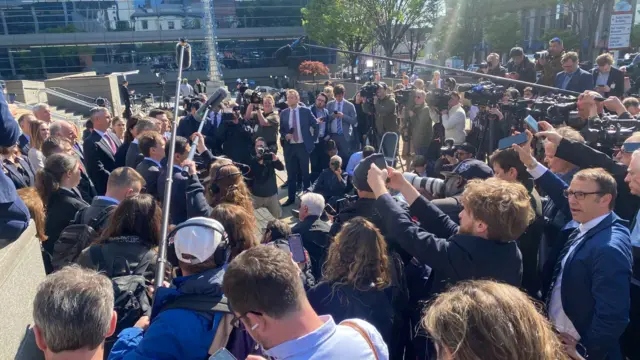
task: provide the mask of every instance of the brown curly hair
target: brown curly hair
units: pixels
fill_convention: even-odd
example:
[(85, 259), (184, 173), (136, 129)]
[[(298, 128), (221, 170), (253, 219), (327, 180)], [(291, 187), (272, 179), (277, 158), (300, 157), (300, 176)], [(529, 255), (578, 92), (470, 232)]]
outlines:
[(258, 236), (258, 229), (256, 219), (252, 213), (248, 213), (244, 208), (238, 205), (227, 203), (222, 203), (212, 209), (210, 217), (220, 222), (223, 226), (227, 235), (229, 244), (230, 252), (229, 262), (243, 251), (256, 246), (260, 243)]
[(335, 238), (328, 251), (327, 260), (324, 265), (323, 272), (323, 279), (335, 284), (350, 285), (359, 290), (364, 291), (369, 290), (372, 284), (377, 289), (383, 289), (390, 285), (391, 281), (389, 259), (387, 253), (387, 244), (380, 232), (374, 224), (362, 217), (356, 217), (345, 224)]
[(486, 280), (460, 282), (446, 292), (439, 295), (427, 308), (421, 323), (435, 343), (440, 352), (447, 350), (453, 359), (460, 360), (490, 359), (495, 360), (527, 360), (531, 359), (548, 360), (562, 360), (569, 359), (563, 350), (561, 343), (554, 333), (550, 324), (526, 295), (518, 289), (509, 285)]
[(17, 189), (18, 194), (25, 204), (29, 211), (32, 219), (34, 220), (36, 229), (36, 235), (42, 243), (48, 239), (45, 233), (45, 226), (46, 216), (45, 207), (42, 200), (37, 191), (34, 187), (27, 187), (25, 188)]
[[(254, 212), (252, 198), (241, 171), (235, 166), (229, 163), (216, 161), (210, 168), (209, 173), (209, 178), (206, 184), (206, 191), (205, 196), (209, 205), (215, 207), (220, 204), (226, 203), (238, 205), (244, 208), (252, 216)], [(215, 184), (219, 191), (213, 192), (211, 186)]]

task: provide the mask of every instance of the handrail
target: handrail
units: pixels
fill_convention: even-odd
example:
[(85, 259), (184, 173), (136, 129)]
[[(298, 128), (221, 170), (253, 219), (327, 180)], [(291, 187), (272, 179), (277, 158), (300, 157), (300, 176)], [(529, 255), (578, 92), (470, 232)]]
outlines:
[(42, 92), (46, 93), (69, 101), (88, 108), (92, 108), (96, 107), (96, 103), (91, 103), (75, 98), (74, 97), (57, 91), (49, 88), (40, 89), (36, 88), (25, 88), (25, 90), (37, 90), (38, 100)]
[(86, 98), (91, 100), (89, 101), (93, 101), (96, 99), (87, 95), (75, 92), (64, 88), (58, 87), (52, 87), (48, 89), (52, 89), (56, 91), (64, 91), (72, 94), (78, 96), (80, 96)]

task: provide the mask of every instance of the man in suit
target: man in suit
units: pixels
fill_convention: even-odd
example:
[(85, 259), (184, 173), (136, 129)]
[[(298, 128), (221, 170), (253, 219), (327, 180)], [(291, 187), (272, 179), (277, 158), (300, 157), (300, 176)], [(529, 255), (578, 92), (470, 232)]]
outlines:
[[(67, 139), (62, 137), (51, 137), (51, 136), (45, 140), (42, 146), (42, 152), (45, 157), (46, 158), (54, 154), (61, 153), (78, 156)], [(77, 187), (83, 200), (90, 204), (93, 198), (98, 195), (93, 183), (89, 177), (85, 165), (81, 164), (80, 168), (81, 176), (79, 184)]]
[(324, 199), (334, 207), (337, 200), (344, 197), (347, 184), (347, 175), (342, 169), (342, 159), (337, 155), (335, 155), (330, 158), (329, 168), (325, 169), (311, 186), (308, 190), (315, 193), (322, 195)]
[(329, 112), (326, 107), (328, 97), (325, 93), (321, 92), (316, 98), (315, 104), (309, 108), (317, 119), (318, 127), (318, 134), (314, 148), (310, 155), (311, 171), (310, 178), (310, 182), (314, 182), (328, 162), (329, 158), (327, 155), (327, 141), (330, 137), (328, 127), (330, 116)]
[(133, 169), (128, 167), (120, 167), (111, 172), (108, 180), (106, 192), (104, 196), (96, 196), (87, 208), (83, 209), (79, 215), (80, 224), (88, 224), (94, 219), (102, 219), (102, 222), (98, 223), (93, 229), (100, 233), (108, 223), (110, 216), (104, 218), (103, 214), (107, 213), (111, 214), (115, 209), (119, 203), (128, 198), (140, 194), (144, 181), (143, 177)]
[(353, 136), (356, 136), (357, 124), (357, 116), (355, 106), (350, 102), (344, 98), (345, 93), (345, 89), (343, 85), (339, 84), (334, 87), (334, 92), (335, 100), (328, 102), (327, 109), (332, 120), (328, 124), (331, 138), (335, 141), (338, 147), (338, 154), (343, 158), (348, 159), (351, 154), (350, 144)]
[(596, 60), (597, 67), (593, 69), (592, 73), (594, 89), (604, 97), (615, 96), (622, 98), (624, 94), (624, 73), (613, 66), (614, 60), (611, 54), (605, 53), (598, 56)]
[[(174, 159), (174, 166), (172, 176), (173, 180), (169, 215), (171, 224), (180, 224), (188, 219), (187, 210), (186, 188), (189, 177), (182, 174), (182, 167), (187, 159), (190, 150), (190, 146), (187, 139), (178, 135), (176, 139)], [(164, 198), (166, 184), (167, 166), (166, 164), (160, 171), (158, 178), (158, 188), (157, 192), (161, 202), (167, 201)], [(168, 157), (169, 147), (165, 146), (165, 156)]]
[(124, 103), (125, 109), (123, 113), (123, 117), (128, 120), (131, 116), (132, 115), (131, 106), (130, 94), (131, 94), (128, 88), (128, 84), (129, 84), (127, 80), (124, 80), (121, 85), (120, 88), (120, 94), (123, 105)]
[(159, 131), (160, 129), (158, 125), (154, 122), (150, 120), (144, 119), (140, 119), (134, 128), (137, 136), (129, 145), (126, 155), (125, 160), (125, 166), (133, 168), (136, 168), (138, 164), (142, 161), (144, 157), (139, 148), (139, 142), (138, 138), (140, 134), (142, 134), (147, 131)]
[(111, 115), (108, 109), (100, 107), (91, 108), (90, 117), (95, 129), (90, 136), (85, 140), (83, 146), (87, 167), (87, 171), (94, 184), (99, 195), (103, 195), (106, 191), (106, 186), (110, 172), (116, 168), (115, 155), (117, 148), (121, 145), (121, 141), (115, 135), (108, 131), (111, 123)]
[(593, 78), (591, 74), (579, 67), (579, 63), (578, 54), (575, 52), (567, 52), (562, 57), (561, 62), (564, 71), (557, 74), (554, 86), (558, 88), (582, 93), (582, 92), (593, 89)]
[(559, 208), (573, 219), (561, 231), (570, 234), (560, 250), (548, 259), (554, 264), (550, 276), (543, 276), (543, 297), (550, 320), (565, 344), (576, 347), (581, 356), (591, 359), (623, 359), (619, 343), (620, 338), (629, 322), (630, 300), (630, 284), (632, 272), (632, 252), (627, 222), (618, 217), (613, 211), (617, 192), (616, 180), (602, 168), (584, 169), (575, 174), (569, 186), (557, 176), (536, 161), (530, 153), (529, 141), (525, 146), (515, 146), (528, 171)]
[(48, 105), (44, 103), (37, 103), (32, 109), (32, 111), (36, 118), (37, 119), (43, 121), (47, 123), (51, 123), (52, 119), (51, 118), (51, 111)]
[(75, 155), (84, 163), (84, 154), (82, 149), (77, 142), (77, 135), (74, 128), (72, 124), (66, 121), (61, 120), (59, 121), (54, 121), (50, 126), (50, 137), (61, 137), (67, 139), (72, 146), (72, 149)]
[(291, 232), (295, 234), (300, 234), (302, 239), (304, 248), (308, 251), (311, 261), (312, 271), (315, 278), (320, 279), (322, 266), (324, 264), (330, 243), (330, 226), (327, 222), (320, 220), (325, 207), (325, 203), (324, 199), (321, 195), (313, 193), (306, 193), (301, 198), (301, 203), (298, 217), (300, 222), (293, 227)]
[(166, 142), (160, 133), (152, 131), (143, 133), (139, 137), (139, 148), (145, 158), (137, 165), (136, 170), (145, 179), (145, 193), (152, 195), (157, 199), (159, 199), (159, 195), (157, 191), (158, 178), (162, 167), (161, 163), (165, 156), (165, 148)]
[[(307, 188), (310, 186), (309, 175), (309, 154), (313, 151), (318, 133), (318, 126), (316, 119), (311, 110), (299, 104), (299, 95), (296, 90), (290, 89), (287, 92), (287, 104), (290, 106), (282, 112), (281, 116), (280, 133), (285, 139), (288, 144), (287, 158), (285, 159), (288, 179), (292, 180), (297, 178), (298, 174), (302, 175), (303, 188)], [(294, 203), (296, 192), (296, 181), (288, 181), (288, 199), (282, 206), (288, 206)]]
[(19, 137), (18, 143), (21, 153), (25, 156), (27, 156), (30, 149), (30, 130), (31, 120), (35, 119), (34, 114), (28, 113), (23, 115), (18, 119), (18, 123), (22, 132), (22, 133)]

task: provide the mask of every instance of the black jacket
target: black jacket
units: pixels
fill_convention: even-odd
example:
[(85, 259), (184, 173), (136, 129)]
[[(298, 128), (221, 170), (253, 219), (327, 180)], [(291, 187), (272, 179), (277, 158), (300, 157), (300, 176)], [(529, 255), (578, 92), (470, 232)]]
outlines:
[(545, 222), (542, 213), (543, 209), (540, 197), (534, 187), (533, 179), (527, 179), (527, 182), (523, 184), (528, 191), (531, 198), (531, 205), (535, 215), (533, 222), (527, 227), (525, 231), (517, 240), (518, 246), (522, 255), (523, 272), (522, 283), (522, 289), (528, 294), (533, 297), (537, 296), (541, 286), (540, 281), (538, 262), (539, 252), (541, 239), (544, 231)]
[[(624, 95), (624, 73), (620, 70), (616, 68), (611, 67), (606, 85), (610, 87), (611, 91), (604, 94), (605, 98), (610, 96), (614, 96), (621, 97)], [(599, 68), (595, 67), (592, 71), (593, 80), (593, 84), (594, 88), (598, 85), (597, 80), (599, 73)]]
[(252, 135), (247, 128), (242, 122), (235, 124), (229, 121), (224, 121), (216, 131), (216, 140), (222, 147), (222, 154), (236, 162), (247, 164), (251, 161), (252, 145)]
[(16, 159), (18, 164), (11, 163), (7, 160), (3, 160), (2, 166), (5, 173), (12, 181), (17, 189), (33, 186), (35, 186), (35, 176), (32, 168), (30, 164), (27, 160), (22, 157), (17, 157)]
[(507, 69), (501, 65), (499, 63), (498, 66), (494, 68), (488, 68), (488, 74), (490, 75), (504, 77), (506, 76)]
[[(171, 192), (172, 190), (169, 210), (170, 224), (179, 224), (185, 221), (190, 217), (187, 214), (187, 209), (186, 190), (189, 177), (182, 174), (182, 169), (179, 167), (174, 165), (172, 176), (173, 182)], [(167, 167), (165, 165), (160, 171), (158, 181), (158, 195), (161, 202), (165, 201), (164, 197), (165, 191), (167, 171)]]
[(304, 220), (295, 225), (292, 229), (292, 233), (301, 235), (304, 247), (308, 252), (311, 259), (312, 272), (316, 279), (320, 279), (322, 271), (321, 270), (327, 254), (330, 243), (330, 226), (327, 222), (323, 221), (317, 216), (307, 216)]
[(279, 159), (275, 161), (267, 161), (260, 164), (257, 159), (253, 158), (250, 164), (251, 171), (250, 169), (249, 177), (252, 181), (251, 190), (252, 194), (257, 197), (269, 197), (277, 194), (278, 190), (275, 170), (284, 170), (284, 164)]
[(125, 157), (125, 166), (135, 169), (140, 162), (144, 159), (144, 156), (140, 153), (139, 148), (137, 143), (132, 142), (129, 146)]
[(145, 193), (149, 194), (153, 196), (157, 199), (161, 198), (158, 192), (158, 184), (160, 172), (160, 167), (156, 163), (152, 161), (147, 159), (143, 159), (137, 166), (135, 169), (145, 180), (145, 184), (144, 189)]
[(105, 219), (94, 227), (94, 230), (99, 233), (105, 229), (110, 219), (110, 215), (106, 217), (102, 215), (107, 213), (112, 214), (117, 206), (114, 202), (97, 197), (95, 197), (89, 206), (80, 212), (79, 213), (79, 223), (84, 224), (88, 224), (94, 219), (100, 219), (102, 216)]
[(90, 203), (94, 197), (98, 195), (95, 187), (93, 183), (89, 177), (84, 167), (82, 167), (81, 172), (81, 177), (79, 185), (77, 187), (80, 193), (82, 198), (85, 202)]
[(627, 167), (623, 164), (618, 163), (607, 155), (592, 148), (585, 144), (571, 141), (563, 138), (556, 152), (556, 156), (580, 167), (580, 169), (601, 167), (608, 171), (615, 179), (617, 184), (617, 195), (614, 212), (623, 219), (628, 220), (630, 224), (634, 217), (640, 206), (640, 198), (631, 194), (628, 184), (624, 180), (627, 173)]
[[(518, 80), (532, 83), (536, 83), (536, 77), (535, 64), (528, 58), (524, 55), (523, 61), (518, 65), (512, 60), (509, 61), (506, 68), (508, 73), (514, 72), (519, 75)], [(522, 86), (516, 86), (522, 94), (522, 89), (519, 88)]]
[[(68, 226), (75, 217), (76, 212), (88, 206), (88, 205), (81, 197), (79, 193), (76, 189), (59, 188), (58, 190), (51, 194), (46, 205), (47, 215), (45, 223), (45, 233), (48, 237), (47, 241), (43, 242), (43, 247), (50, 256), (53, 252), (54, 246), (64, 228)], [(45, 256), (45, 269), (51, 269), (50, 259)]]
[(342, 172), (342, 180), (339, 180), (334, 172), (331, 168), (327, 168), (322, 171), (319, 176), (313, 184), (309, 187), (309, 191), (320, 194), (327, 200), (333, 197), (341, 197), (345, 195), (345, 191), (347, 183), (347, 176), (346, 172)]
[[(89, 176), (93, 182), (99, 195), (105, 194), (109, 175), (114, 169), (118, 167), (116, 163), (115, 156), (112, 152), (107, 141), (94, 130), (89, 137), (84, 141), (83, 148), (87, 167), (86, 169)], [(114, 135), (110, 131), (106, 131), (105, 136), (109, 136), (117, 147), (121, 145), (120, 140)]]
[(21, 152), (24, 156), (27, 156), (30, 148), (30, 142), (28, 138), (23, 134), (22, 133), (19, 137), (18, 144), (19, 147)]
[[(104, 272), (110, 277), (121, 276), (126, 273), (126, 266), (127, 264), (132, 272), (141, 263), (149, 262), (144, 272), (145, 276), (148, 280), (154, 279), (157, 255), (156, 251), (147, 246), (138, 236), (123, 236), (119, 237), (110, 238), (104, 243), (90, 246), (83, 250), (76, 261), (80, 266), (99, 271)], [(91, 259), (91, 247), (97, 247), (101, 249), (106, 264), (99, 266), (97, 259)]]
[(126, 142), (126, 141), (122, 143), (122, 144), (117, 150), (115, 155), (115, 159), (116, 167), (121, 167), (125, 166), (126, 162), (126, 156), (131, 142)]
[(388, 193), (376, 199), (375, 204), (384, 222), (386, 231), (391, 235), (388, 241), (394, 241), (423, 264), (432, 267), (430, 293), (434, 295), (442, 292), (449, 286), (463, 280), (480, 279), (492, 279), (519, 287), (522, 279), (522, 256), (515, 241), (508, 242), (489, 240), (470, 235), (457, 234), (459, 227), (437, 208), (423, 197), (419, 197), (410, 207), (411, 214), (417, 217), (423, 228), (412, 222), (409, 213), (403, 210)]

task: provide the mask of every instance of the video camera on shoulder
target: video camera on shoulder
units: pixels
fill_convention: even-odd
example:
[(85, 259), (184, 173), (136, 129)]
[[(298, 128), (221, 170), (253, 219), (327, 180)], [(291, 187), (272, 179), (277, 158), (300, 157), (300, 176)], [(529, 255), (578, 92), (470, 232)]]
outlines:
[(271, 152), (269, 148), (264, 146), (259, 146), (261, 147), (256, 148), (256, 159), (258, 160), (262, 160), (265, 162), (269, 162), (273, 160), (273, 152)]
[(440, 111), (448, 109), (449, 100), (450, 100), (453, 93), (450, 91), (443, 89), (434, 89), (428, 92), (425, 100), (428, 106), (436, 109)]
[(246, 104), (250, 104), (261, 105), (263, 101), (263, 96), (261, 92), (255, 90), (247, 89), (246, 90), (243, 94), (243, 99)]
[(460, 84), (457, 91), (464, 92), (465, 96), (473, 105), (480, 106), (494, 106), (500, 103), (505, 93), (505, 87), (501, 85), (497, 85), (492, 82), (489, 81), (476, 84)]
[(377, 91), (382, 86), (378, 83), (374, 82), (370, 82), (365, 84), (360, 88), (360, 95), (368, 101), (372, 102), (374, 97), (377, 95)]
[(534, 53), (534, 59), (537, 60), (541, 59), (545, 59), (549, 56), (549, 52), (546, 50), (542, 51), (541, 51)]
[(445, 155), (453, 157), (454, 156), (457, 149), (457, 148), (454, 143), (454, 139), (449, 138), (444, 140), (444, 146), (440, 148), (441, 155)]
[(397, 104), (400, 104), (406, 107), (412, 107), (415, 103), (415, 94), (416, 88), (412, 86), (410, 87), (397, 90), (394, 91), (394, 96)]

